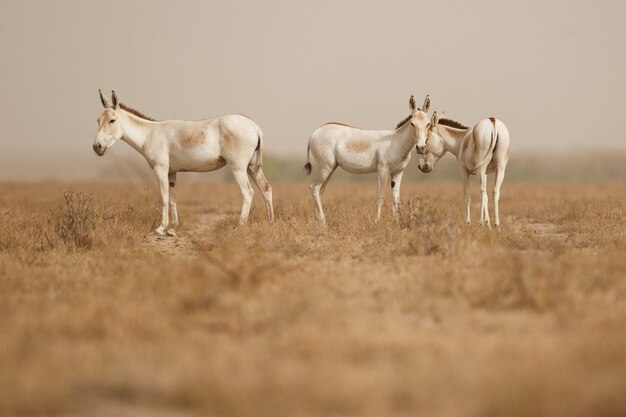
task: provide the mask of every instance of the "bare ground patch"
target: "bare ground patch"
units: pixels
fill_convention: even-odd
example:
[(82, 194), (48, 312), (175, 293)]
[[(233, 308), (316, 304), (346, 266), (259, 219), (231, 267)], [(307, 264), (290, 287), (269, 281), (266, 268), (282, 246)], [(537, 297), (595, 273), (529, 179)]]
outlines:
[(145, 244), (155, 249), (160, 253), (179, 257), (181, 256), (190, 257), (195, 256), (199, 253), (198, 248), (195, 242), (202, 242), (210, 245), (213, 239), (212, 233), (217, 223), (222, 220), (228, 217), (231, 213), (223, 213), (208, 211), (196, 206), (192, 206), (190, 210), (191, 218), (186, 223), (187, 227), (176, 230), (176, 236), (158, 236), (154, 233), (150, 233), (145, 236)]

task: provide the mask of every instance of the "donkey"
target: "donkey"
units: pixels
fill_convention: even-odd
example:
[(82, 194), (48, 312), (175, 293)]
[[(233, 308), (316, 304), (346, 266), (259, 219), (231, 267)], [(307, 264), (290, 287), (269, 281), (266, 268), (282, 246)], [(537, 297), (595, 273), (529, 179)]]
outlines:
[(469, 176), (479, 174), (481, 183), (481, 217), (480, 224), (486, 224), (490, 226), (487, 191), (487, 174), (495, 171), (496, 175), (493, 193), (495, 221), (496, 226), (500, 225), (499, 212), (499, 203), (500, 191), (509, 157), (510, 136), (506, 125), (493, 117), (481, 120), (471, 129), (453, 120), (438, 117), (436, 111), (432, 117), (427, 137), (426, 149), (422, 150), (418, 162), (418, 168), (425, 173), (429, 173), (440, 158), (448, 151), (457, 157), (459, 172), (464, 184), (465, 218), (466, 223), (470, 223), (470, 204), (471, 200), (469, 184)]
[(400, 122), (394, 130), (366, 130), (338, 123), (328, 123), (315, 130), (309, 140), (307, 150), (307, 162), (303, 169), (310, 175), (312, 168), (310, 157), (311, 153), (318, 165), (318, 172), (309, 187), (316, 207), (316, 219), (325, 224), (325, 217), (321, 201), (321, 197), (331, 176), (338, 166), (351, 173), (358, 174), (377, 172), (378, 176), (376, 222), (380, 220), (382, 206), (384, 199), (383, 193), (387, 183), (391, 178), (392, 198), (392, 211), (395, 218), (399, 209), (400, 199), (400, 188), (403, 172), (410, 160), (413, 146), (425, 147), (427, 132), (428, 118), (427, 113), (431, 103), (428, 94), (421, 109), (416, 107), (414, 96), (411, 96), (409, 101), (410, 115)]
[(155, 231), (156, 235), (176, 235), (173, 228), (168, 229), (169, 223), (168, 207), (171, 207), (172, 226), (178, 225), (178, 218), (174, 193), (177, 172), (204, 172), (217, 170), (228, 164), (231, 168), (235, 179), (241, 190), (243, 201), (240, 217), (240, 223), (246, 223), (254, 192), (249, 182), (248, 177), (256, 184), (263, 196), (270, 221), (274, 219), (272, 200), (272, 189), (265, 177), (262, 168), (263, 135), (261, 129), (253, 121), (242, 115), (229, 115), (197, 121), (182, 121), (178, 120), (156, 121), (119, 102), (116, 93), (112, 92), (111, 104), (99, 89), (100, 99), (104, 109), (97, 121), (99, 127), (93, 146), (95, 153), (100, 156), (118, 140), (123, 140), (144, 156), (149, 165), (153, 169), (159, 184), (162, 203), (162, 216), (161, 223)]

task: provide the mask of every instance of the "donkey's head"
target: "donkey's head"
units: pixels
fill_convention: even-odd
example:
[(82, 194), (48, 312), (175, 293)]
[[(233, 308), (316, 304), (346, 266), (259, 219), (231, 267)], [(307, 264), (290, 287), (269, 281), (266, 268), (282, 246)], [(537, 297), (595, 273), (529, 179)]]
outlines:
[(421, 154), (418, 160), (418, 168), (425, 173), (430, 173), (437, 162), (446, 152), (443, 139), (438, 133), (437, 126), (439, 118), (435, 111), (428, 126), (427, 139), (424, 149), (420, 154)]
[(99, 127), (93, 146), (94, 151), (100, 156), (104, 154), (106, 150), (122, 137), (123, 131), (119, 122), (117, 121), (119, 113), (119, 103), (115, 92), (113, 90), (112, 93), (111, 104), (103, 95), (101, 91), (99, 90), (100, 99), (103, 106), (104, 110), (97, 120)]
[(417, 153), (423, 152), (426, 146), (428, 123), (429, 122), (427, 114), (430, 106), (430, 99), (429, 95), (426, 96), (422, 108), (417, 108), (414, 97), (412, 94), (409, 101), (409, 106), (411, 113), (409, 117), (416, 145)]

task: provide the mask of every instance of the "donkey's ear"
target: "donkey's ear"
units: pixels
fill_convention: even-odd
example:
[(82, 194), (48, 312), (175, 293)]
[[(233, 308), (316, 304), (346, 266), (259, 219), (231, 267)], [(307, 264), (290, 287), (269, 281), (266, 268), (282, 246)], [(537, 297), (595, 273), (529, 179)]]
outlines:
[(415, 95), (411, 95), (409, 101), (409, 107), (411, 112), (415, 112), (416, 110), (416, 104), (414, 96)]
[(119, 108), (118, 107), (118, 99), (116, 94), (114, 90), (112, 90), (112, 107), (115, 109)]
[(435, 111), (431, 117), (430, 130), (433, 130), (436, 126), (438, 122), (439, 118), (436, 111)]
[(426, 113), (428, 112), (430, 105), (430, 97), (428, 94), (425, 98), (424, 103), (421, 109), (421, 111), (425, 112)]
[(108, 108), (110, 104), (109, 105), (109, 101), (106, 98), (102, 93), (100, 89), (98, 89), (101, 102), (104, 108)]

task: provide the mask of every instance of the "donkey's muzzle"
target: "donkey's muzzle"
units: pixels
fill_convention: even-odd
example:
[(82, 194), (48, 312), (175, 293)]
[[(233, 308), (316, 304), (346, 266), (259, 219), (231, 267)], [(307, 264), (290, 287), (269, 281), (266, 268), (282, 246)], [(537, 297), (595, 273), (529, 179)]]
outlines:
[(418, 166), (419, 169), (424, 173), (430, 173), (432, 171), (432, 167), (425, 165), (427, 166)]
[(103, 144), (98, 143), (94, 143), (93, 146), (94, 151), (97, 155), (101, 156), (105, 153), (106, 149), (107, 148), (101, 145)]

